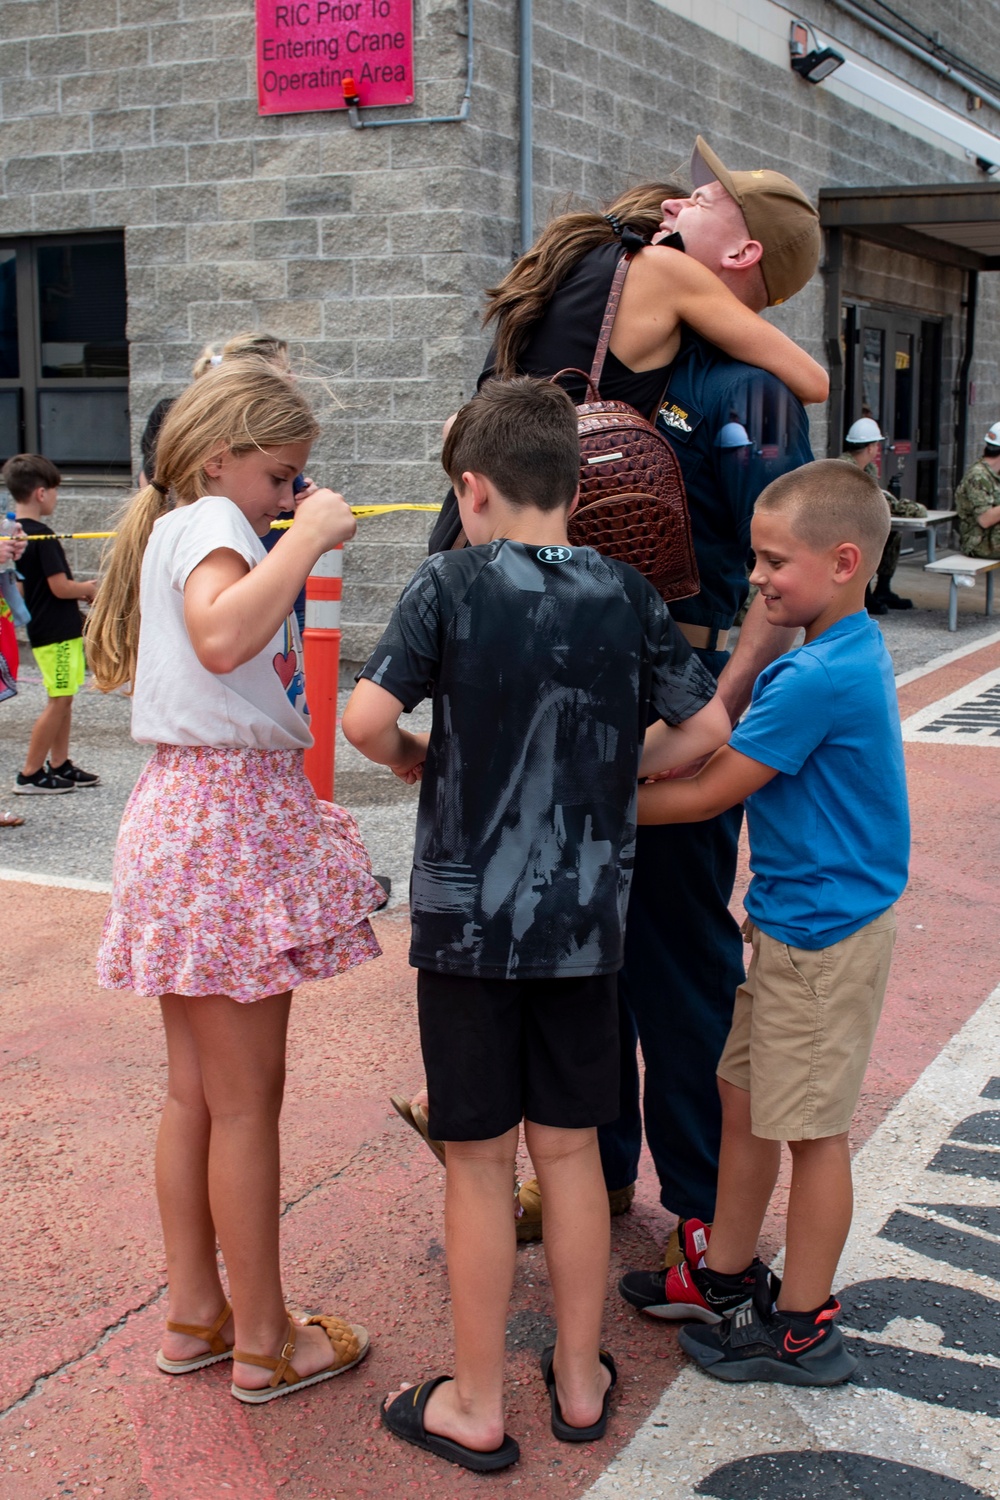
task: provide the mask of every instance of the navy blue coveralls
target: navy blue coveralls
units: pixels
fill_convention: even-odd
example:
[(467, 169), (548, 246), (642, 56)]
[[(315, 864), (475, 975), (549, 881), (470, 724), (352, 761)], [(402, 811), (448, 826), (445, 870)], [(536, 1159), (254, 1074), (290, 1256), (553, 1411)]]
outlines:
[[(742, 807), (698, 824), (640, 827), (625, 935), (625, 965), (619, 976), (622, 1070), (620, 1119), (598, 1132), (607, 1188), (619, 1189), (637, 1180), (643, 1125), (659, 1179), (663, 1207), (681, 1216), (713, 1220), (721, 1125), (716, 1069), (731, 1022), (736, 991), (744, 976), (741, 934), (728, 908), (734, 886)], [(746, 598), (751, 516), (758, 494), (773, 478), (812, 460), (805, 409), (775, 376), (732, 359), (687, 330), (657, 420), (674, 447), (685, 479), (701, 593), (670, 605), (676, 621), (727, 630)], [(721, 427), (734, 420), (746, 427), (751, 447), (722, 449), (716, 445)], [(728, 651), (698, 651), (698, 656), (717, 678), (728, 659)], [(641, 1115), (635, 1040), (641, 1045), (646, 1071)]]

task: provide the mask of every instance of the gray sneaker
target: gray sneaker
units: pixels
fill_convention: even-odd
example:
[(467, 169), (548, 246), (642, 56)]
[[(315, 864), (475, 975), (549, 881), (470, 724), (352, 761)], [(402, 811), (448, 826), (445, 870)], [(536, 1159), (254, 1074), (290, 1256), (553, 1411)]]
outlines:
[(689, 1325), (680, 1329), (679, 1344), (712, 1377), (731, 1382), (761, 1381), (797, 1386), (831, 1386), (848, 1380), (859, 1361), (847, 1350), (841, 1332), (833, 1320), (841, 1308), (833, 1296), (812, 1318), (769, 1311), (767, 1302), (762, 1299), (763, 1277), (754, 1300), (716, 1327)]

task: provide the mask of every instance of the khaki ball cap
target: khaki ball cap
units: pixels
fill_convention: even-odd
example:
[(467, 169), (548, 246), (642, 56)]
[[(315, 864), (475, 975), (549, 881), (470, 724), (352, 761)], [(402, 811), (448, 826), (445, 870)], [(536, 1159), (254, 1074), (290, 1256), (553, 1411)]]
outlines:
[(808, 282), (818, 267), (821, 241), (818, 212), (802, 190), (787, 176), (773, 170), (729, 171), (699, 134), (691, 159), (691, 177), (696, 188), (717, 179), (741, 208), (751, 238), (763, 245), (763, 255), (760, 265), (768, 295), (768, 305), (778, 305), (792, 296)]

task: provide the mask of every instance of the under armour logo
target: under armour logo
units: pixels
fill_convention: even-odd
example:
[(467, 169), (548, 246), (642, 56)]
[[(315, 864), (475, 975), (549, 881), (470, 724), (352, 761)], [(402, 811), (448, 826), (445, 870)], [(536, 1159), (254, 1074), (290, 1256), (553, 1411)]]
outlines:
[(555, 564), (569, 561), (572, 557), (572, 549), (562, 546), (545, 546), (538, 551), (536, 555), (538, 560), (547, 564)]

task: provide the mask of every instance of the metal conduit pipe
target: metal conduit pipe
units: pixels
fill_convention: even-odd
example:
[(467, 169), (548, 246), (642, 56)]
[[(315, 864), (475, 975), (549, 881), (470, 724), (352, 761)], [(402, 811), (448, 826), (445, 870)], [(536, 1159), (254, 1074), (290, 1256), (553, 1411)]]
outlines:
[(908, 40), (849, 0), (830, 0), (834, 6), (877, 33), (942, 76), (947, 78), (994, 109), (1000, 111), (1000, 98), (983, 90), (982, 86), (920, 46)]
[(966, 322), (963, 354), (958, 379), (955, 433), (954, 488), (958, 486), (965, 472), (969, 414), (968, 405), (971, 369), (974, 358), (978, 286), (978, 272), (969, 270), (966, 274), (966, 296), (965, 300)]
[(466, 85), (459, 110), (456, 114), (418, 117), (370, 119), (361, 117), (359, 104), (348, 101), (347, 111), (350, 124), (355, 129), (366, 129), (408, 125), (424, 125), (438, 123), (453, 123), (466, 121), (470, 114), (474, 56), (473, 45), (474, 0), (468, 0), (467, 15), (467, 50)]
[(519, 0), (519, 85), (520, 107), (519, 138), (519, 183), (520, 251), (524, 254), (533, 241), (533, 0)]

